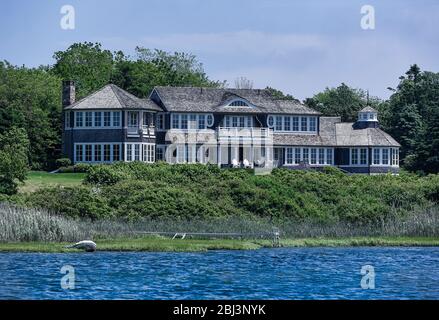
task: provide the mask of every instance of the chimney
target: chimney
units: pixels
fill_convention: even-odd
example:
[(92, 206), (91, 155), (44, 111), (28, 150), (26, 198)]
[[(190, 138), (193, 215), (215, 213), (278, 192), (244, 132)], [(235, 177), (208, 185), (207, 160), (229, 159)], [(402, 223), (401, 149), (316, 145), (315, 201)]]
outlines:
[(63, 108), (68, 106), (74, 103), (75, 101), (75, 82), (71, 80), (64, 80), (62, 83), (62, 104)]

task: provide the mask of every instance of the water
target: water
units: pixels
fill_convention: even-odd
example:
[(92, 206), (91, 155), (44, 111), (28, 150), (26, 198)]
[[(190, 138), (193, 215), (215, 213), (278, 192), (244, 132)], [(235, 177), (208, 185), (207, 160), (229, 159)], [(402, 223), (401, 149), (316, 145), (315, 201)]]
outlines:
[[(429, 248), (297, 248), (265, 249), (250, 251), (213, 251), (202, 253), (115, 253), (107, 252), (62, 254), (0, 253), (0, 299), (7, 299), (439, 299), (439, 247)], [(63, 276), (60, 271), (62, 265), (72, 265), (75, 269), (75, 290), (62, 289), (60, 283)], [(362, 276), (360, 272), (363, 265), (373, 265), (375, 272), (375, 289), (362, 289), (360, 284)]]

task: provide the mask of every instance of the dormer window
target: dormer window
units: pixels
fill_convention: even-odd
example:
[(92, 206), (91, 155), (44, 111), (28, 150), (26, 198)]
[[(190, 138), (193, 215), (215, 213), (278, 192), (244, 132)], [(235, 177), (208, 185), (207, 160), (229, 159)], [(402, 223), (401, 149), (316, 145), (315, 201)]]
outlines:
[(236, 101), (232, 101), (229, 105), (229, 106), (238, 107), (250, 107), (245, 101), (241, 100), (234, 100)]
[(358, 121), (378, 121), (378, 115), (377, 117), (378, 112), (374, 109), (368, 106), (359, 111), (358, 116)]

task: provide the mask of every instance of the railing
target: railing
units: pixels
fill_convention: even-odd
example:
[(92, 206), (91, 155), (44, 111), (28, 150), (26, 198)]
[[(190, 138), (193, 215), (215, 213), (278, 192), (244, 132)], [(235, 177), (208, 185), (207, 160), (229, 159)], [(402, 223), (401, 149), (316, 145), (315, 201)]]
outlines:
[(139, 135), (148, 136), (155, 136), (155, 127), (153, 126), (149, 126), (145, 125), (140, 127), (138, 126), (128, 126), (127, 129), (127, 135), (132, 136), (141, 136)]
[(144, 125), (143, 124), (142, 129), (143, 136), (155, 136), (155, 127), (153, 126)]
[(244, 137), (251, 138), (268, 138), (272, 136), (272, 129), (266, 128), (259, 128), (251, 127), (247, 128), (225, 127), (218, 127), (218, 137), (221, 138), (229, 137), (232, 138), (239, 138)]

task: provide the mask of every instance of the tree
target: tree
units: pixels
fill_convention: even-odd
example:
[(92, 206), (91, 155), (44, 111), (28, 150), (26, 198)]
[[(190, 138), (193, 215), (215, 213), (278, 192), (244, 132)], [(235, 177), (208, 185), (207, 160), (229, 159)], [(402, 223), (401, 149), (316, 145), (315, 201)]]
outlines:
[(252, 89), (253, 87), (253, 81), (250, 80), (245, 77), (242, 77), (242, 76), (235, 79), (235, 88), (238, 89)]
[(110, 82), (113, 71), (114, 62), (113, 55), (109, 50), (103, 50), (100, 43), (83, 42), (85, 43), (76, 43), (70, 46), (67, 50), (55, 52), (53, 57), (56, 61), (51, 70), (54, 74), (64, 80), (75, 80), (77, 88), (76, 92), (77, 99), (84, 97), (93, 92), (99, 89)]
[(281, 91), (271, 87), (268, 86), (264, 89), (266, 90), (271, 94), (273, 98), (281, 100), (292, 100), (299, 101), (290, 94), (285, 94)]
[(400, 82), (389, 100), (388, 107), (388, 119), (387, 129), (394, 138), (401, 143), (401, 156), (404, 167), (410, 170), (417, 171), (422, 171), (428, 173), (435, 173), (439, 172), (439, 73), (428, 72), (426, 71), (422, 72), (416, 64), (411, 66), (404, 76), (400, 76)]
[(26, 178), (28, 170), (28, 164), (29, 142), (26, 132), (23, 128), (19, 128), (13, 127), (0, 136), (0, 193), (11, 195), (17, 192), (18, 185), (17, 180), (23, 183)]
[[(356, 121), (358, 111), (367, 105), (366, 93), (364, 90), (352, 88), (343, 83), (341, 85), (335, 88), (326, 88), (324, 92), (321, 92), (315, 95), (311, 98), (307, 98), (304, 102), (310, 107), (319, 111), (324, 115), (329, 116), (340, 116), (343, 121)], [(375, 98), (369, 100), (369, 104), (374, 107), (379, 104), (379, 100)]]

